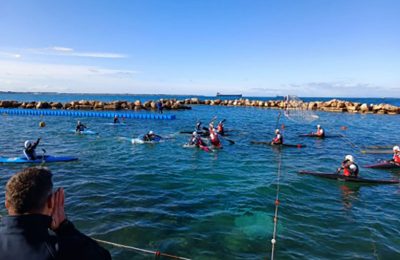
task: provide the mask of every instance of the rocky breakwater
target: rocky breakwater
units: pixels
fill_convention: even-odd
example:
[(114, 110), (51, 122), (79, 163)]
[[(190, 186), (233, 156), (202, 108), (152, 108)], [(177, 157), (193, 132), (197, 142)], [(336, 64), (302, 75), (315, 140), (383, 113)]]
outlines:
[[(80, 101), (75, 101), (63, 103), (59, 102), (44, 102), (40, 101), (38, 102), (34, 101), (30, 102), (6, 101), (0, 101), (0, 108), (9, 108), (32, 109), (55, 109), (78, 110), (132, 110), (136, 111), (145, 110), (157, 110), (157, 101), (151, 101), (141, 102), (139, 99), (133, 102), (123, 101), (114, 101), (110, 102), (94, 101), (82, 100)], [(191, 107), (186, 105), (185, 101), (181, 101), (174, 99), (167, 100), (161, 100), (163, 109), (168, 110), (176, 110), (191, 109)]]
[(223, 100), (219, 99), (211, 100), (201, 100), (197, 98), (193, 98), (184, 100), (184, 104), (189, 105), (194, 105), (201, 104), (215, 106), (247, 106), (269, 108), (282, 109), (286, 107), (289, 109), (320, 110), (320, 111), (335, 112), (363, 113), (386, 114), (400, 114), (400, 107), (388, 104), (371, 104), (347, 101), (335, 99), (327, 101), (299, 102), (292, 101), (288, 102), (281, 100), (271, 100), (267, 101), (243, 99), (229, 100)]
[[(176, 110), (191, 109), (190, 105), (230, 106), (237, 106), (256, 107), (278, 109), (282, 109), (286, 107), (290, 109), (319, 110), (321, 111), (334, 112), (365, 113), (368, 114), (400, 114), (400, 107), (388, 104), (370, 104), (333, 99), (328, 101), (317, 101), (296, 103), (295, 101), (286, 102), (282, 100), (274, 100), (264, 101), (260, 100), (238, 99), (233, 100), (209, 99), (204, 100), (195, 97), (182, 100), (172, 99), (163, 99), (162, 102), (164, 110)], [(132, 110), (136, 111), (145, 110), (157, 110), (157, 101), (150, 100), (145, 102), (138, 100), (133, 102), (121, 101), (106, 102), (81, 100), (64, 103), (56, 102), (36, 102), (0, 101), (0, 108), (15, 108), (38, 109), (56, 109), (79, 110)]]

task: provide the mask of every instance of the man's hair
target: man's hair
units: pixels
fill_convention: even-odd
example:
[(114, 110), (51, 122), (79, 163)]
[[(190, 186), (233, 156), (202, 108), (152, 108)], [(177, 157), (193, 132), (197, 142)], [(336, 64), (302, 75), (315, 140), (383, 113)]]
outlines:
[(30, 213), (42, 210), (46, 203), (48, 196), (51, 194), (53, 186), (52, 181), (52, 173), (48, 169), (41, 167), (29, 167), (31, 168), (26, 168), (12, 176), (6, 184), (6, 199), (9, 204), (17, 214), (21, 214)]

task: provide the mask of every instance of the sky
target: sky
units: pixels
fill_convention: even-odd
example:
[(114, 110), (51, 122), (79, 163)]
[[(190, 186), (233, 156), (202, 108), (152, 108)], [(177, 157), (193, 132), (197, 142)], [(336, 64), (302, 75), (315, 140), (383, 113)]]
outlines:
[(242, 94), (246, 96), (257, 96), (294, 95), (312, 97), (400, 97), (400, 1), (394, 0), (154, 0), (85, 0), (39, 0), (35, 1), (1, 0), (0, 5), (0, 91), (39, 91), (77, 93), (183, 94), (188, 95)]

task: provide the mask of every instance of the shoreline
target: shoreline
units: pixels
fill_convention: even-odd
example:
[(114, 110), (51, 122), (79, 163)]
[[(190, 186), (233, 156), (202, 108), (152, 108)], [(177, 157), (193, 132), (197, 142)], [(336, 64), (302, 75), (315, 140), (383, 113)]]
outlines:
[(11, 100), (4, 100), (0, 101), (0, 108), (31, 109), (49, 109), (72, 110), (103, 110), (107, 111), (130, 110), (136, 111), (145, 110), (158, 111), (157, 102), (161, 101), (163, 109), (168, 110), (184, 110), (193, 108), (189, 105), (229, 106), (240, 107), (253, 107), (283, 109), (294, 109), (333, 112), (341, 112), (369, 114), (386, 114), (393, 115), (400, 114), (400, 107), (384, 103), (376, 104), (371, 104), (335, 99), (327, 101), (312, 101), (308, 102), (294, 101), (286, 102), (282, 100), (268, 100), (268, 101), (244, 99), (245, 98), (227, 100), (217, 99), (201, 99), (197, 97), (193, 97), (180, 100), (174, 99), (169, 99), (149, 100), (145, 102), (138, 100), (133, 102), (125, 101), (113, 101), (109, 102), (84, 100), (67, 102), (44, 102), (40, 101), (22, 102)]

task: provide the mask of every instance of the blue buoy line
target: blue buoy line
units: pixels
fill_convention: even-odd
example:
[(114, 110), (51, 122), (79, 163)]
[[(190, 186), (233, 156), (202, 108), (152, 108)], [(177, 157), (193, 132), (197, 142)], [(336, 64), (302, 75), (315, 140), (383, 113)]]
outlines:
[(131, 112), (126, 112), (94, 111), (69, 110), (62, 110), (40, 109), (15, 109), (1, 108), (0, 111), (1, 114), (19, 115), (48, 116), (62, 116), (85, 117), (95, 117), (112, 118), (117, 115), (120, 118), (144, 119), (165, 120), (172, 120), (176, 119), (176, 115), (154, 114), (143, 114)]

